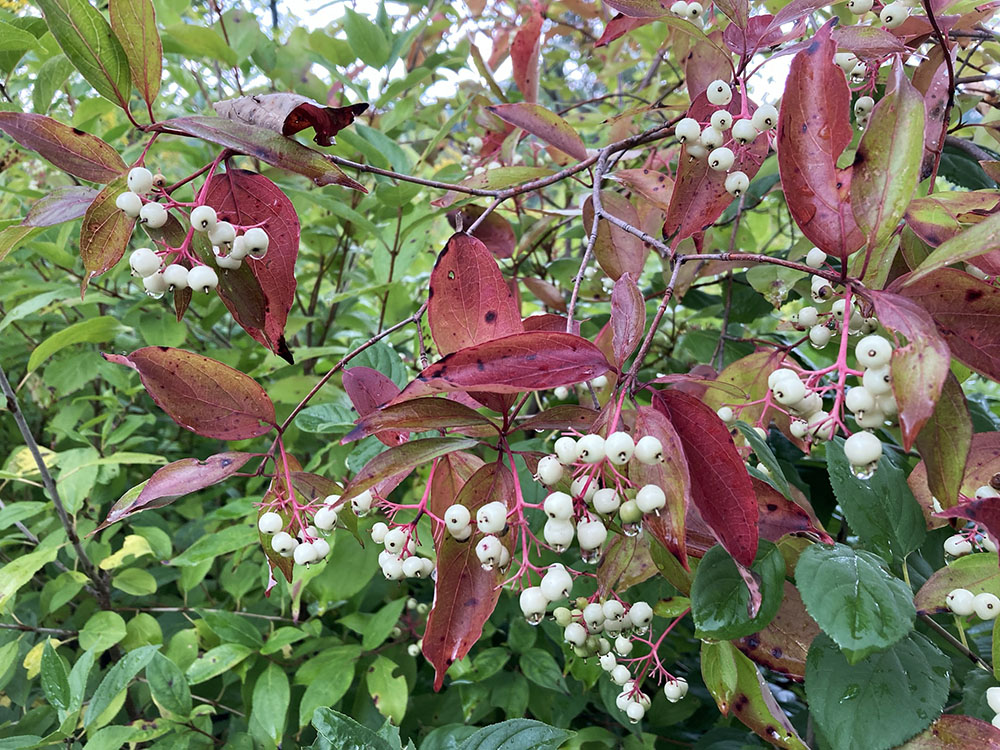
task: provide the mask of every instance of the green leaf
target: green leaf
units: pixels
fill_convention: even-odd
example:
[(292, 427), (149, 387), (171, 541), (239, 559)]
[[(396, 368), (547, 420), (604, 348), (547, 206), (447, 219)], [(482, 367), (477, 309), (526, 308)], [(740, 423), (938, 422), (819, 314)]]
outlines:
[(950, 661), (925, 636), (914, 632), (885, 651), (875, 653), (851, 666), (838, 647), (825, 635), (821, 634), (811, 643), (806, 666), (805, 689), (811, 712), (831, 747), (841, 750), (889, 750), (925, 729), (939, 715), (948, 697)]
[(554, 750), (576, 733), (571, 731), (551, 726), (538, 721), (526, 719), (511, 719), (479, 730), (458, 745), (458, 750), (543, 750), (547, 749)]
[(182, 566), (194, 566), (213, 559), (220, 555), (226, 554), (251, 545), (258, 540), (258, 533), (254, 527), (247, 525), (230, 525), (202, 537), (181, 554), (171, 560), (171, 565)]
[(381, 29), (367, 18), (348, 8), (344, 15), (344, 28), (348, 41), (358, 58), (367, 64), (375, 68), (380, 68), (388, 61), (391, 50), (390, 43)]
[(198, 614), (202, 616), (208, 626), (219, 636), (222, 641), (238, 643), (257, 650), (263, 646), (263, 639), (259, 631), (247, 619), (237, 614), (228, 612), (210, 612), (197, 610)]
[(66, 347), (82, 343), (96, 343), (109, 341), (125, 329), (117, 319), (111, 316), (103, 316), (85, 319), (56, 332), (43, 341), (33, 350), (28, 362), (27, 371), (31, 372), (57, 352)]
[(155, 12), (151, 0), (111, 0), (109, 4), (109, 13), (112, 28), (123, 49), (129, 64), (135, 85), (151, 109), (159, 90), (162, 71), (162, 47), (156, 24)]
[(888, 560), (900, 560), (920, 546), (926, 534), (925, 521), (919, 505), (911, 492), (901, 469), (884, 453), (873, 476), (866, 480), (857, 479), (853, 474), (843, 452), (843, 437), (826, 443), (827, 461), (831, 484), (851, 528), (869, 547)]
[(371, 730), (345, 715), (325, 707), (316, 709), (312, 722), (319, 736), (317, 743), (313, 746), (324, 750), (396, 750), (389, 742)]
[(66, 286), (61, 286), (33, 297), (9, 309), (0, 321), (0, 333), (8, 326), (33, 314), (57, 300), (62, 300), (77, 292), (76, 287)]
[(370, 619), (364, 627), (362, 645), (363, 651), (372, 651), (383, 643), (397, 624), (406, 604), (406, 598), (402, 597), (388, 603), (379, 609)]
[(0, 609), (1, 611), (14, 594), (32, 578), (38, 570), (55, 559), (60, 547), (53, 543), (46, 546), (42, 545), (29, 553), (16, 557), (0, 569)]
[(156, 592), (158, 583), (152, 574), (142, 568), (129, 568), (114, 576), (112, 583), (113, 587), (133, 596), (147, 596)]
[(256, 724), (263, 731), (265, 736), (278, 744), (284, 732), (290, 697), (289, 681), (284, 671), (277, 663), (271, 663), (257, 679), (254, 685), (252, 709), (250, 720), (251, 728)]
[(366, 683), (368, 691), (374, 702), (376, 707), (381, 714), (396, 724), (401, 723), (405, 715), (409, 694), (406, 679), (403, 675), (393, 676), (399, 668), (395, 662), (380, 654), (368, 668), (366, 672)]
[(303, 727), (310, 723), (317, 708), (332, 706), (347, 692), (354, 680), (355, 663), (360, 656), (361, 650), (359, 646), (340, 646), (327, 649), (299, 668), (295, 676), (295, 683), (308, 685), (299, 705), (299, 726)]
[(99, 653), (119, 642), (127, 635), (127, 628), (124, 620), (118, 613), (107, 611), (99, 611), (91, 616), (84, 627), (80, 632), (80, 646), (86, 650), (92, 650)]
[(227, 44), (221, 35), (212, 28), (207, 26), (180, 23), (168, 26), (164, 28), (165, 35), (163, 40), (166, 51), (199, 58), (213, 59), (231, 66), (237, 65), (239, 61), (234, 50)]
[(809, 547), (802, 553), (796, 566), (796, 584), (808, 612), (820, 626), (846, 653), (849, 661), (855, 662), (873, 651), (885, 648), (897, 642), (912, 630), (916, 614), (909, 585), (895, 577), (886, 569), (884, 561), (876, 555), (839, 544), (831, 546), (815, 544)]
[(161, 711), (179, 718), (183, 718), (189, 716), (192, 710), (192, 699), (185, 675), (177, 665), (163, 654), (157, 653), (146, 667), (146, 677), (153, 700), (160, 707)]
[(353, 428), (356, 417), (348, 407), (334, 403), (312, 405), (302, 410), (296, 417), (294, 421), (295, 426), (306, 432), (321, 434), (345, 434)]
[(37, 114), (46, 114), (52, 106), (52, 102), (56, 92), (60, 90), (69, 76), (75, 69), (73, 65), (64, 54), (59, 54), (45, 61), (38, 70), (32, 89), (32, 101), (33, 111)]
[(286, 646), (308, 637), (310, 634), (296, 627), (287, 626), (279, 628), (267, 637), (266, 643), (260, 649), (262, 655), (268, 655), (280, 651)]
[(204, 682), (228, 671), (245, 659), (254, 651), (248, 647), (240, 644), (226, 643), (210, 650), (194, 661), (188, 669), (186, 675), (190, 685), (194, 685)]
[(53, 648), (50, 639), (45, 642), (42, 654), (40, 675), (42, 688), (48, 702), (58, 710), (62, 712), (69, 707), (71, 700), (69, 680), (69, 670), (65, 661)]
[(726, 640), (742, 637), (761, 630), (773, 619), (781, 604), (786, 565), (782, 554), (774, 544), (761, 539), (751, 570), (759, 576), (762, 599), (760, 608), (756, 616), (751, 619), (748, 609), (751, 598), (750, 592), (734, 560), (722, 546), (716, 545), (707, 552), (698, 566), (691, 591), (691, 606), (697, 637)]
[(88, 726), (108, 708), (112, 702), (128, 685), (131, 681), (149, 662), (157, 652), (159, 647), (150, 645), (133, 650), (120, 659), (108, 672), (97, 688), (84, 715), (84, 726)]
[[(393, 349), (382, 341), (380, 341), (362, 352), (351, 361), (351, 367), (363, 366), (377, 370), (387, 376), (400, 388), (404, 387), (409, 381), (408, 373), (399, 356)], [(349, 348), (354, 348), (363, 343), (363, 339), (355, 339), (348, 343)], [(371, 289), (370, 293), (375, 294), (384, 289), (384, 285), (379, 285), (379, 287)]]
[(70, 671), (68, 678), (70, 700), (67, 710), (67, 715), (76, 714), (82, 706), (85, 696), (88, 679), (95, 660), (95, 651), (86, 650), (78, 659)]
[(0, 230), (0, 261), (4, 260), (9, 253), (23, 244), (26, 240), (43, 230), (40, 228), (25, 226), (16, 223), (15, 225), (6, 227)]
[(537, 685), (550, 690), (558, 690), (565, 694), (570, 693), (561, 669), (553, 656), (549, 651), (539, 648), (529, 648), (519, 656), (519, 667), (526, 678)]
[(126, 109), (131, 89), (131, 79), (128, 60), (122, 47), (105, 18), (88, 0), (38, 0), (38, 5), (42, 11), (49, 28), (66, 55), (85, 79), (104, 97)]
[(0, 510), (0, 531), (34, 516), (49, 507), (48, 503), (37, 501), (20, 501), (8, 505)]
[(766, 442), (756, 431), (753, 427), (744, 422), (740, 421), (735, 424), (745, 438), (750, 444), (759, 461), (765, 465), (771, 474), (765, 479), (787, 498), (792, 499), (791, 492), (787, 481), (774, 454)]

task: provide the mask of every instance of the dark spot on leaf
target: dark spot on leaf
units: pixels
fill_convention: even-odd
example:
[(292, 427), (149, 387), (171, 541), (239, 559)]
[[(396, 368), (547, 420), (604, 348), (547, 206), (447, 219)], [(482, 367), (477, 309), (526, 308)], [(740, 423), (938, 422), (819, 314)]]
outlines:
[(974, 289), (968, 289), (965, 294), (965, 301), (969, 303), (973, 302), (983, 297), (984, 293), (982, 290)]
[(477, 370), (479, 371), (483, 371), (485, 370), (485, 366), (482, 360), (477, 360)]
[(801, 127), (801, 132), (805, 134), (808, 130), (808, 126), (804, 121)]
[(82, 130), (76, 127), (72, 128), (72, 132), (77, 135), (85, 135), (86, 133)]
[(771, 653), (774, 658), (780, 659), (783, 655), (783, 650), (777, 646), (771, 649)]
[(749, 703), (749, 699), (747, 695), (743, 694), (738, 694), (733, 703), (733, 707), (735, 711), (739, 713), (747, 707)]
[(486, 312), (484, 319), (487, 324), (492, 323), (496, 320), (497, 312), (492, 310)]
[(779, 509), (777, 505), (772, 503), (768, 503), (765, 508), (770, 512), (775, 512)]

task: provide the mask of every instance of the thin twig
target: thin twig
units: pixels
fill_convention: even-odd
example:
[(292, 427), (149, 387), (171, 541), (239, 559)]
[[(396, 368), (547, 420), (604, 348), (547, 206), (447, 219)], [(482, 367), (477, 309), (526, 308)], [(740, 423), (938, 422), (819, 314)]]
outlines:
[(941, 132), (938, 141), (933, 168), (930, 175), (928, 192), (933, 192), (936, 177), (942, 157), (949, 125), (950, 115), (954, 102), (956, 83), (956, 76), (948, 42), (938, 23), (931, 5), (931, 0), (921, 0), (929, 21), (942, 51), (948, 74), (948, 99), (942, 120)]
[(926, 624), (953, 647), (979, 666), (991, 672), (993, 668), (991, 664), (971, 651), (968, 647), (963, 644), (942, 626), (931, 618), (928, 614), (922, 613), (918, 615)]

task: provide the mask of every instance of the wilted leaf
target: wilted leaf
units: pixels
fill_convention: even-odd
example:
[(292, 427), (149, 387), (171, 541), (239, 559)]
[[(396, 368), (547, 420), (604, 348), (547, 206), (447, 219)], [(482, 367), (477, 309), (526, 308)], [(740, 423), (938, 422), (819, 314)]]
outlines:
[(487, 107), (489, 112), (537, 137), (548, 144), (579, 160), (585, 160), (588, 155), (583, 141), (574, 129), (562, 118), (539, 105), (528, 102), (501, 104)]
[(343, 107), (326, 107), (307, 97), (292, 93), (276, 93), (240, 97), (214, 103), (213, 107), (218, 115), (235, 121), (265, 128), (289, 136), (313, 126), (316, 133), (314, 140), (318, 145), (329, 146), (334, 145), (336, 133), (349, 125), (368, 108), (368, 103), (359, 103)]

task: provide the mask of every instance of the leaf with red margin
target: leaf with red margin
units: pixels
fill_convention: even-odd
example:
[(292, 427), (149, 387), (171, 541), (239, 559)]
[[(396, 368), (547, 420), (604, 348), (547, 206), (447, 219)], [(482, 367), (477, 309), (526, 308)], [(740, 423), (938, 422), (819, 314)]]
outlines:
[(81, 227), (79, 245), (85, 271), (81, 284), (81, 297), (83, 296), (91, 279), (106, 272), (120, 261), (127, 247), (136, 223), (136, 219), (129, 217), (115, 205), (116, 198), (126, 190), (126, 177), (121, 175), (108, 184), (94, 199), (86, 209)]
[[(947, 104), (950, 89), (949, 85), (948, 66), (945, 61), (940, 47), (934, 47), (927, 53), (927, 57), (913, 73), (912, 82), (923, 97), (925, 112), (924, 149), (921, 167), (920, 180), (926, 179), (933, 170), (937, 160), (938, 146), (942, 133), (942, 125), (948, 109)], [(955, 46), (952, 51), (954, 61), (957, 57), (959, 47)]]
[[(493, 612), (499, 599), (503, 574), (497, 569), (486, 571), (478, 559), (474, 540), (457, 541), (449, 534), (444, 534), (436, 541), (437, 575), (433, 602), (423, 637), (423, 654), (435, 668), (434, 690), (440, 690), (447, 670), (454, 662), (463, 658), (481, 637), (483, 626)], [(507, 504), (514, 495), (514, 476), (502, 463), (490, 463), (482, 467), (464, 483), (455, 501), (464, 505), (474, 514), (479, 507), (487, 503), (497, 501)]]
[(899, 407), (899, 419), (904, 447), (909, 450), (924, 424), (932, 415), (951, 362), (949, 347), (938, 333), (931, 316), (912, 300), (894, 293), (871, 291), (868, 296), (874, 305), (877, 317), (885, 327), (906, 337), (907, 345), (893, 349), (890, 366), (893, 392)]
[(76, 177), (101, 184), (110, 183), (125, 173), (128, 168), (116, 149), (99, 138), (43, 115), (17, 112), (0, 112), (0, 128), (22, 146), (37, 153), (60, 169)]
[[(342, 384), (344, 389), (361, 418), (367, 417), (399, 394), (400, 389), (389, 377), (378, 371), (367, 367), (353, 367), (343, 373)], [(387, 446), (399, 445), (408, 439), (408, 433), (395, 430), (386, 430), (377, 434), (378, 439)], [(348, 442), (346, 437), (342, 442)]]
[(334, 145), (336, 133), (353, 123), (356, 117), (366, 111), (369, 105), (363, 102), (343, 107), (332, 107), (324, 106), (306, 96), (292, 93), (278, 93), (247, 96), (217, 102), (212, 105), (218, 115), (231, 120), (265, 128), (289, 137), (311, 126), (315, 129), (314, 141), (321, 146)]
[(792, 500), (788, 499), (770, 484), (755, 477), (750, 478), (757, 500), (759, 512), (759, 521), (758, 526), (761, 538), (777, 543), (782, 538), (790, 534), (801, 534), (823, 543), (830, 544), (834, 542), (811, 512)]
[(291, 202), (272, 181), (260, 174), (238, 169), (214, 175), (210, 181), (204, 202), (215, 209), (220, 219), (236, 225), (261, 225), (270, 238), (267, 254), (261, 259), (246, 258), (243, 263), (259, 285), (263, 296), (263, 309), (249, 320), (241, 314), (243, 301), (237, 302), (233, 297), (242, 291), (231, 286), (220, 277), (219, 294), (237, 322), (255, 339), (291, 363), (292, 359), (283, 335), (288, 314), (294, 302), (296, 285), (295, 264), (299, 247), (300, 230), (298, 216)]
[(629, 536), (622, 534), (614, 534), (603, 553), (596, 572), (598, 584), (598, 592), (601, 599), (605, 599), (613, 592), (620, 594), (632, 586), (643, 582), (658, 572), (649, 550), (649, 540), (645, 535)]
[(799, 592), (793, 584), (786, 580), (784, 584), (784, 594), (778, 612), (765, 628), (758, 632), (732, 641), (738, 649), (759, 665), (800, 682), (804, 681), (806, 661), (809, 645), (820, 631), (819, 627), (806, 611)]
[(935, 248), (960, 233), (971, 224), (980, 222), (986, 217), (1000, 211), (1000, 190), (979, 190), (977, 191), (953, 191), (939, 192), (911, 200), (905, 212), (905, 220), (910, 229), (924, 242)]
[(686, 570), (690, 570), (686, 542), (686, 520), (687, 510), (692, 501), (692, 483), (682, 439), (669, 419), (657, 408), (640, 406), (636, 411), (634, 435), (639, 436), (651, 435), (659, 439), (662, 447), (663, 463), (645, 464), (633, 457), (629, 464), (629, 478), (639, 487), (650, 483), (662, 488), (666, 496), (666, 506), (656, 514), (648, 514), (643, 521), (644, 528), (672, 554)]
[[(512, 256), (517, 246), (517, 238), (509, 221), (494, 211), (486, 216), (471, 234), (488, 248), (493, 257), (499, 259), (504, 259)], [(481, 216), (485, 209), (474, 205), (467, 205), (448, 212), (447, 217), (452, 228), (460, 232), (466, 227), (470, 226)]]
[(819, 248), (846, 261), (847, 256), (861, 247), (864, 238), (854, 219), (849, 200), (852, 168), (837, 169), (837, 159), (852, 140), (850, 93), (844, 73), (832, 60), (837, 46), (830, 36), (833, 21), (828, 22), (816, 34), (809, 45), (793, 57), (780, 108), (777, 136), (778, 161), (782, 187), (793, 219), (809, 240)]
[(612, 342), (616, 365), (621, 368), (627, 358), (632, 354), (642, 338), (645, 327), (646, 311), (644, 298), (632, 276), (626, 273), (616, 281), (612, 291), (611, 304)]
[(34, 203), (21, 223), (25, 226), (38, 227), (47, 227), (70, 221), (85, 215), (87, 209), (93, 202), (99, 193), (96, 189), (86, 186), (61, 186), (53, 189), (44, 196)]
[[(973, 497), (977, 488), (988, 483), (995, 474), (1000, 473), (1000, 432), (973, 433), (959, 493), (968, 497)], [(935, 528), (945, 524), (933, 516), (936, 499), (941, 507), (947, 507), (945, 498), (936, 498), (929, 489), (926, 463), (921, 460), (907, 478), (908, 485), (921, 507), (929, 528)]]
[(96, 532), (144, 510), (166, 506), (185, 495), (219, 483), (236, 473), (254, 454), (238, 452), (223, 452), (203, 460), (188, 458), (173, 462), (157, 470), (146, 482), (138, 496), (133, 499), (128, 495), (111, 508), (103, 522), (96, 528)]
[[(632, 234), (602, 218), (598, 223), (598, 231), (593, 250), (595, 259), (608, 276), (615, 280), (627, 272), (639, 279), (650, 250), (640, 238)], [(638, 227), (640, 223), (638, 212), (628, 199), (614, 191), (602, 190), (601, 195), (602, 208), (608, 213), (634, 227)], [(585, 231), (589, 233), (593, 225), (593, 200), (591, 195), (584, 202), (582, 217)]]
[(1000, 497), (988, 497), (983, 499), (972, 499), (935, 513), (934, 515), (941, 518), (959, 518), (974, 522), (987, 531), (995, 545), (1000, 539)]
[(932, 415), (917, 436), (916, 445), (927, 472), (928, 487), (944, 508), (957, 503), (973, 436), (973, 427), (964, 392), (955, 376), (949, 371)]
[(274, 405), (261, 386), (245, 374), (210, 358), (180, 349), (165, 347), (145, 347), (126, 355), (102, 354), (107, 361), (130, 367), (138, 372), (143, 385), (156, 403), (180, 426), (206, 437), (224, 440), (239, 440), (261, 436), (271, 431), (276, 425)]
[(536, 102), (538, 97), (539, 58), (542, 26), (544, 22), (544, 18), (537, 8), (531, 8), (529, 17), (520, 26), (511, 45), (511, 58), (513, 69), (513, 77), (526, 102)]
[(385, 432), (394, 432), (401, 431), (405, 434), (411, 431), (445, 430), (450, 429), (466, 434), (469, 428), (476, 428), (475, 433), (482, 432), (482, 427), (498, 429), (491, 420), (465, 405), (449, 399), (427, 397), (405, 401), (374, 411), (358, 421), (357, 426), (342, 439), (343, 445), (371, 434), (381, 435)]
[(916, 281), (901, 276), (890, 288), (909, 299), (929, 314), (956, 359), (985, 376), (994, 380), (1000, 379), (1000, 290), (988, 283), (959, 270), (944, 268), (936, 271)]
[(579, 134), (561, 117), (539, 105), (529, 102), (491, 105), (485, 108), (506, 122), (522, 129), (546, 143), (579, 160), (587, 159), (587, 150)]
[(459, 233), (452, 236), (438, 257), (431, 275), (428, 299), (428, 325), (435, 343), (440, 353), (446, 355), (474, 345), (524, 331), (517, 303), (488, 248), (477, 238)]
[(634, 30), (657, 20), (657, 17), (645, 17), (637, 18), (619, 13), (608, 21), (601, 36), (594, 46), (599, 47), (605, 46)]
[(675, 390), (655, 392), (652, 405), (668, 418), (680, 438), (690, 475), (698, 478), (691, 486), (692, 502), (717, 539), (738, 563), (750, 568), (756, 555), (759, 539), (757, 524), (759, 516), (756, 495), (745, 466), (736, 449), (728, 429), (711, 408), (692, 396)]
[(997, 558), (990, 554), (974, 554), (957, 559), (932, 574), (921, 586), (914, 597), (914, 604), (920, 614), (936, 614), (951, 612), (946, 602), (946, 595), (957, 588), (963, 588), (975, 594), (986, 593), (1000, 595), (1000, 572), (997, 565)]
[(110, 0), (108, 6), (111, 28), (122, 46), (133, 78), (133, 83), (151, 109), (160, 89), (162, 72), (162, 45), (156, 25), (155, 11), (151, 0)]
[[(685, 147), (679, 157), (679, 164), (664, 229), (665, 235), (672, 236), (672, 246), (676, 247), (680, 241), (706, 229), (713, 224), (734, 199), (725, 189), (726, 172), (710, 169), (706, 159), (688, 157)], [(754, 143), (746, 147), (746, 153), (738, 157), (731, 169), (743, 171), (751, 180), (756, 175), (768, 151), (767, 137), (758, 137)], [(706, 122), (718, 108), (708, 102), (706, 94), (702, 93), (693, 102), (687, 116)], [(737, 118), (740, 114), (740, 102), (737, 94), (726, 108)], [(751, 114), (757, 107), (755, 103), (748, 100), (748, 110)], [(727, 141), (729, 137), (727, 130), (723, 137)]]
[(533, 331), (499, 338), (453, 352), (427, 368), (403, 390), (393, 403), (434, 393), (458, 391), (474, 392), (485, 391), (495, 394), (514, 394), (571, 385), (595, 378), (611, 369), (603, 353), (590, 341), (570, 333)]
[[(288, 583), (292, 583), (294, 562), (291, 557), (285, 557), (276, 552), (271, 545), (271, 537), (260, 531), (258, 526), (258, 539), (267, 560), (269, 568), (269, 578), (265, 588), (265, 596), (269, 597), (271, 590), (277, 582), (274, 576), (274, 570), (278, 569), (284, 576)], [(294, 492), (294, 480), (289, 488), (285, 471), (277, 471), (271, 481), (262, 499), (258, 514), (258, 518), (265, 512), (267, 507), (280, 496), (287, 497)], [(300, 472), (302, 468), (300, 462), (293, 456), (287, 454), (286, 459), (288, 468), (290, 473)], [(290, 520), (287, 513), (281, 513), (286, 526)]]
[(996, 728), (989, 723), (970, 716), (945, 714), (941, 716), (928, 728), (898, 748), (898, 750), (964, 750), (975, 747), (985, 750), (1000, 750), (1000, 739)]

